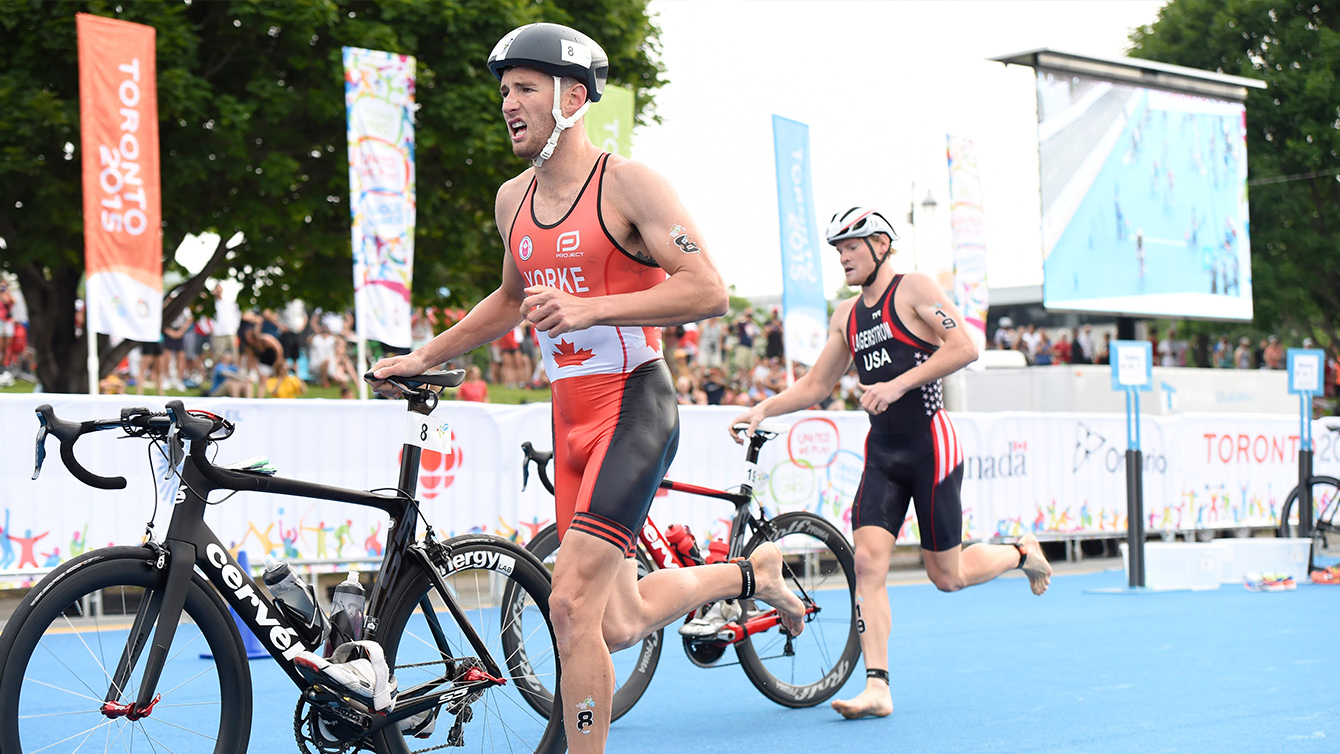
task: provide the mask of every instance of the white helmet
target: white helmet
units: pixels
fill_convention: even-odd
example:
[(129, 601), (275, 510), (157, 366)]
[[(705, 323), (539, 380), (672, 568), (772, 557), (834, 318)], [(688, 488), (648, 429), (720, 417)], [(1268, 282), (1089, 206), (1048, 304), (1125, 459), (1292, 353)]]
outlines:
[(853, 207), (845, 212), (834, 214), (826, 230), (827, 243), (836, 247), (838, 241), (851, 238), (865, 238), (876, 233), (883, 233), (892, 241), (899, 240), (899, 237), (885, 218), (875, 210), (863, 207)]
[[(879, 268), (892, 252), (892, 242), (900, 239), (888, 221), (877, 211), (864, 207), (853, 207), (844, 212), (836, 213), (830, 221), (826, 230), (826, 239), (829, 244), (835, 246), (842, 240), (858, 238), (864, 240), (875, 262), (875, 268), (862, 284), (863, 288), (872, 285), (878, 273)], [(881, 259), (876, 253), (868, 237), (878, 233), (886, 235), (890, 243), (890, 250)]]

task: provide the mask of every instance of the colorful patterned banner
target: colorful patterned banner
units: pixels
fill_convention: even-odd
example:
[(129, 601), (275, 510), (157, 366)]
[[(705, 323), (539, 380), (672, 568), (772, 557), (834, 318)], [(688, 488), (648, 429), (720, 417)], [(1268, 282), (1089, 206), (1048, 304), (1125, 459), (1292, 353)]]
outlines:
[(811, 183), (811, 163), (807, 125), (774, 115), (773, 126), (776, 160), (783, 281), (783, 325), (785, 353), (788, 360), (813, 365), (827, 340), (827, 304), (823, 290), (818, 237)]
[[(1030, 531), (1044, 538), (1121, 537), (1126, 529), (1124, 418), (1120, 413), (1000, 413), (962, 413), (951, 416), (964, 451), (963, 526), (967, 539), (1011, 538)], [(1273, 527), (1297, 476), (1298, 418), (1287, 414), (1214, 414), (1143, 417), (1145, 527), (1151, 533)], [(50, 438), (44, 471), (31, 482), (32, 454), (20, 452), (0, 456), (0, 571), (56, 564), (88, 547), (139, 542), (158, 490), (159, 532), (169, 514), (175, 488), (164, 481), (162, 458), (147, 459), (142, 443), (115, 440), (108, 434), (81, 441), (77, 456), (90, 470), (127, 476), (127, 489), (102, 493), (83, 486), (62, 466)], [(442, 407), (450, 425), (452, 454), (425, 451), (419, 465), (418, 492), (425, 515), (442, 535), (489, 531), (523, 543), (554, 519), (554, 500), (535, 479), (521, 490), (521, 442), (548, 450), (553, 444), (549, 404), (503, 405), (450, 402)], [(284, 476), (360, 490), (394, 485), (405, 426), (403, 402), (221, 399), (190, 400), (187, 407), (212, 411), (238, 424), (236, 435), (219, 447), (219, 463), (266, 454)], [(862, 474), (869, 421), (862, 411), (805, 411), (782, 417), (791, 431), (764, 446), (757, 465), (759, 502), (773, 514), (805, 509), (824, 516), (850, 536), (851, 508)], [(208, 522), (224, 542), (247, 551), (255, 564), (268, 554), (327, 559), (376, 556), (384, 545), (388, 524), (382, 512), (352, 505), (243, 492), (212, 508)], [(724, 490), (745, 480), (743, 454), (723, 430), (739, 408), (685, 405), (681, 410), (681, 442), (669, 478)], [(84, 420), (111, 416), (131, 402), (160, 406), (162, 399), (146, 397), (0, 394), (0, 426), (14, 428), (16, 440), (37, 429), (33, 408), (48, 401), (63, 419)], [(699, 537), (725, 537), (731, 505), (682, 492), (659, 493), (650, 513), (659, 525), (688, 524)], [(1323, 430), (1325, 419), (1314, 425), (1316, 473), (1332, 475), (1340, 470), (1340, 435)], [(911, 514), (900, 531), (900, 542), (917, 542), (919, 524)]]
[(76, 14), (78, 41), (83, 208), (89, 320), (97, 332), (134, 340), (158, 342), (161, 334), (162, 256), (160, 164), (157, 122), (155, 28), (83, 13)]
[(415, 59), (410, 56), (350, 47), (343, 47), (347, 114), (356, 320), (358, 336), (399, 348), (410, 348), (410, 295), (412, 280), (416, 210), (414, 147), (414, 121)]
[(981, 183), (974, 145), (970, 140), (948, 135), (947, 144), (954, 264), (954, 295), (956, 303), (969, 325), (969, 331), (979, 351), (984, 350), (986, 343), (985, 333), (988, 304), (987, 268)]

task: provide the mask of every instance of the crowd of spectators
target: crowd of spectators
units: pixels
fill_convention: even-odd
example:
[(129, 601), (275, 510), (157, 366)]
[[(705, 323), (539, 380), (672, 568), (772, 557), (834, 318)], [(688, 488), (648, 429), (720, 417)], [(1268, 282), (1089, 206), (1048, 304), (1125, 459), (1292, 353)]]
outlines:
[[(352, 312), (310, 311), (298, 300), (279, 310), (244, 311), (216, 285), (212, 303), (186, 308), (164, 327), (161, 342), (137, 344), (102, 386), (103, 392), (191, 391), (214, 396), (293, 398), (303, 396), (313, 384), (337, 393), (343, 398), (354, 398), (358, 374), (354, 359), (357, 343)], [(738, 313), (662, 330), (662, 346), (682, 404), (750, 406), (784, 389), (787, 383), (782, 317), (776, 308), (760, 313), (748, 306)], [(495, 342), (449, 365), (467, 369), (466, 383), (451, 393), (456, 400), (488, 402), (492, 385), (527, 391), (548, 388), (537, 333), (525, 322)], [(1275, 334), (1256, 341), (1246, 336), (1181, 337), (1175, 324), (1147, 330), (1156, 365), (1229, 369), (1285, 369), (1287, 348)], [(1031, 323), (1017, 327), (1010, 317), (1000, 317), (986, 348), (1018, 351), (1029, 366), (1108, 364), (1113, 327), (1085, 324), (1071, 328), (1043, 328)], [(0, 283), (0, 367), (12, 366), (32, 349), (26, 348), (24, 322), (20, 321), (22, 300)], [(412, 348), (418, 348), (465, 315), (464, 310), (415, 308), (411, 322)], [(859, 383), (854, 366), (816, 409), (858, 408)], [(1328, 352), (1326, 394), (1334, 395), (1340, 382), (1340, 359)], [(397, 350), (371, 342), (368, 363)], [(793, 364), (792, 379), (802, 376), (806, 367)], [(1313, 348), (1310, 337), (1299, 345)]]
[[(1277, 336), (1273, 334), (1259, 340), (1253, 347), (1251, 337), (1243, 336), (1236, 339), (1221, 333), (1213, 343), (1199, 333), (1188, 340), (1179, 336), (1175, 323), (1163, 329), (1151, 328), (1147, 335), (1157, 366), (1239, 369), (1285, 369), (1285, 347)], [(1110, 328), (1099, 336), (1089, 324), (1069, 329), (1062, 328), (1044, 329), (1032, 324), (1016, 327), (1010, 317), (1002, 317), (987, 348), (1020, 351), (1030, 366), (1077, 364), (1108, 364), (1110, 356), (1110, 345), (1113, 335)], [(1300, 347), (1313, 348), (1312, 338), (1303, 338)]]

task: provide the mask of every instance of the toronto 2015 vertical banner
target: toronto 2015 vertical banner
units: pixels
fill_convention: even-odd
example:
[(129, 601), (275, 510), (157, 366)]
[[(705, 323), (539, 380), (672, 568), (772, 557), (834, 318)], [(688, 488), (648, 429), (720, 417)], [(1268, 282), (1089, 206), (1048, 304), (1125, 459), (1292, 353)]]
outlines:
[(411, 56), (344, 46), (343, 53), (347, 118), (356, 322), (359, 337), (399, 348), (410, 348), (410, 305), (416, 212), (414, 134), (415, 59)]
[(954, 252), (954, 294), (955, 302), (969, 325), (969, 331), (979, 351), (985, 349), (986, 337), (985, 330), (988, 305), (987, 268), (981, 183), (974, 144), (970, 140), (950, 135), (947, 140), (947, 154), (950, 183), (951, 221)]
[(786, 359), (813, 366), (825, 343), (827, 327), (827, 305), (823, 289), (811, 179), (811, 161), (807, 125), (774, 115), (773, 128), (776, 156), (781, 251), (783, 274), (783, 328)]
[(76, 15), (78, 45), (83, 211), (87, 281), (86, 288), (88, 321), (94, 331), (135, 340), (158, 342), (161, 330), (162, 269), (161, 202), (157, 104), (155, 28), (83, 13)]

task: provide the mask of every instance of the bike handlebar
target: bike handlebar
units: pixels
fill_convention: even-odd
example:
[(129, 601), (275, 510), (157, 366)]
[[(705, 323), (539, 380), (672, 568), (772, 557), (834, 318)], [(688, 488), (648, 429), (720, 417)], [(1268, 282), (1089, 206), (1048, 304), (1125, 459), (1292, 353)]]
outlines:
[(523, 463), (523, 485), (522, 490), (524, 491), (529, 479), (529, 463), (534, 462), (538, 470), (541, 483), (552, 495), (555, 491), (554, 486), (548, 475), (548, 465), (554, 455), (552, 451), (537, 451), (529, 441), (524, 441), (521, 446), (524, 454)]
[(177, 434), (191, 440), (205, 439), (226, 423), (221, 419), (190, 414), (178, 399), (167, 403), (167, 412), (155, 412), (143, 407), (122, 408), (119, 418), (77, 422), (59, 418), (50, 404), (43, 404), (35, 409), (40, 424), (35, 446), (35, 466), (32, 479), (38, 479), (45, 459), (45, 441), (48, 435), (55, 436), (60, 444), (59, 455), (66, 468), (81, 482), (95, 488), (113, 490), (126, 488), (127, 482), (124, 476), (104, 476), (93, 473), (80, 463), (74, 452), (75, 443), (85, 434), (113, 429), (123, 429), (134, 436), (148, 434), (167, 439), (174, 455), (173, 461), (179, 460)]
[(126, 479), (120, 476), (106, 477), (95, 474), (79, 463), (73, 452), (74, 443), (84, 434), (120, 426), (120, 421), (113, 422), (110, 420), (77, 422), (59, 419), (50, 404), (44, 404), (35, 409), (40, 423), (36, 449), (36, 463), (33, 479), (38, 477), (45, 455), (45, 439), (48, 434), (55, 436), (60, 443), (60, 456), (63, 463), (78, 480), (92, 487), (111, 490), (124, 489), (127, 485)]

